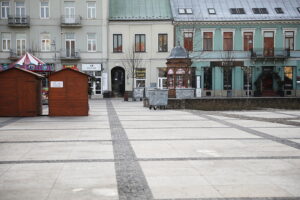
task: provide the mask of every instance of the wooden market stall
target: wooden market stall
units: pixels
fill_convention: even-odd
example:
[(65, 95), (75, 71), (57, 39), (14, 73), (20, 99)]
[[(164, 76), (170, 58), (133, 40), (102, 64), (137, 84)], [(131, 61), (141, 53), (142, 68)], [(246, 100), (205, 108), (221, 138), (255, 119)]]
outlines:
[(87, 116), (89, 111), (88, 98), (88, 75), (70, 68), (65, 68), (50, 75), (49, 78), (49, 116)]
[(13, 117), (35, 116), (42, 115), (41, 88), (41, 83), (43, 76), (25, 69), (19, 68), (11, 68), (4, 71), (0, 72), (0, 116), (15, 116)]

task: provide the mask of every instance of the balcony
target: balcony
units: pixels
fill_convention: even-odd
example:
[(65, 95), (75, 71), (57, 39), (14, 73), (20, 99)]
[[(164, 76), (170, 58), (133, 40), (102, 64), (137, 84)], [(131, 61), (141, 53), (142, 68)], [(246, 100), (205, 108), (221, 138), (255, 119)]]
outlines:
[(30, 25), (30, 17), (28, 16), (17, 16), (9, 15), (8, 18), (8, 26), (15, 27), (29, 27)]
[(67, 15), (63, 15), (62, 17), (61, 15), (61, 27), (81, 27), (82, 25), (81, 23), (82, 17), (78, 15), (70, 15), (72, 16)]
[(17, 54), (16, 51), (12, 50), (10, 50), (9, 54), (9, 58), (8, 59), (12, 61), (17, 61), (19, 59), (20, 55)]
[(252, 49), (251, 52), (251, 59), (255, 61), (260, 61), (258, 60), (267, 61), (282, 61), (290, 57), (290, 50), (281, 48), (269, 48), (267, 49), (262, 48), (258, 49)]
[(67, 50), (69, 49), (65, 50), (66, 49), (60, 51), (60, 59), (66, 61), (71, 61), (80, 60), (80, 51), (78, 49), (72, 50)]

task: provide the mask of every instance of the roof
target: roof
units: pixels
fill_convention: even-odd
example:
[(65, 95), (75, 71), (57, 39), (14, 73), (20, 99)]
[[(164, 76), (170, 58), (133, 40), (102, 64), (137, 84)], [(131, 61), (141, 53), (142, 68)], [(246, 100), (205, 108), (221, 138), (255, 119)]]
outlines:
[(21, 68), (17, 67), (14, 67), (10, 68), (6, 70), (0, 72), (1, 73), (5, 73), (12, 70), (17, 70), (28, 73), (29, 74), (37, 77), (41, 79), (42, 78), (44, 78), (44, 76), (34, 72)]
[(64, 68), (60, 70), (50, 74), (49, 77), (54, 76), (59, 73), (66, 71), (70, 71), (81, 74), (82, 75), (84, 75), (90, 77), (90, 75), (84, 73), (77, 70), (75, 70), (71, 68)]
[(19, 60), (12, 64), (15, 65), (41, 65), (45, 64), (45, 63), (36, 57), (27, 52), (19, 59)]
[[(300, 20), (300, 0), (170, 0), (174, 21), (246, 21), (259, 20), (257, 21), (266, 20)], [(252, 8), (266, 8), (269, 14), (253, 14)], [(233, 8), (244, 8), (245, 14), (231, 14), (230, 9)], [(179, 8), (183, 8), (187, 9), (192, 8), (192, 13), (179, 14)], [(278, 14), (275, 10), (275, 8), (282, 8), (284, 14)], [(214, 7), (216, 14), (209, 14), (207, 10)], [(299, 8), (299, 11), (296, 9)]]
[(189, 57), (188, 52), (185, 50), (186, 49), (180, 46), (178, 46), (174, 47), (171, 51), (171, 53), (169, 57), (168, 58), (168, 59), (172, 59), (176, 58), (174, 59), (178, 58), (176, 59), (181, 58), (187, 58)]
[(172, 19), (172, 15), (169, 0), (110, 0), (109, 3), (109, 9), (110, 13), (109, 20), (114, 21), (121, 21), (119, 20), (128, 21), (133, 21), (131, 20), (137, 21), (135, 20), (139, 21), (150, 20), (148, 21), (157, 20), (170, 20)]

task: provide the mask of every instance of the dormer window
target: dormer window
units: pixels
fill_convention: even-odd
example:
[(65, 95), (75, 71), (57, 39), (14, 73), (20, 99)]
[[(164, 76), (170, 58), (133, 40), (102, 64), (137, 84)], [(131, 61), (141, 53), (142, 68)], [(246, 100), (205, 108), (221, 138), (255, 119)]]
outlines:
[(178, 11), (179, 14), (193, 14), (193, 12), (192, 8), (179, 8)]
[(300, 13), (300, 7), (297, 7), (298, 12)]
[(245, 14), (245, 12), (244, 8), (230, 8), (231, 15), (232, 14)]
[(284, 14), (283, 10), (281, 9), (283, 8), (278, 7), (280, 8), (275, 8), (276, 13), (279, 14)]
[(216, 12), (214, 8), (208, 8), (208, 13), (211, 14), (216, 14)]
[(268, 12), (266, 8), (252, 8), (254, 14), (268, 14)]

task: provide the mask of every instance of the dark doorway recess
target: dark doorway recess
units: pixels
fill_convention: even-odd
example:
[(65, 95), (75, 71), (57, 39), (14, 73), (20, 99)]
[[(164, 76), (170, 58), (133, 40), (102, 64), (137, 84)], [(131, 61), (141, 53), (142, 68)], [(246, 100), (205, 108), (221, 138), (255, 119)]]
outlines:
[(115, 97), (120, 97), (124, 96), (125, 86), (125, 70), (121, 67), (114, 67), (111, 71), (111, 78), (112, 92), (112, 96)]

